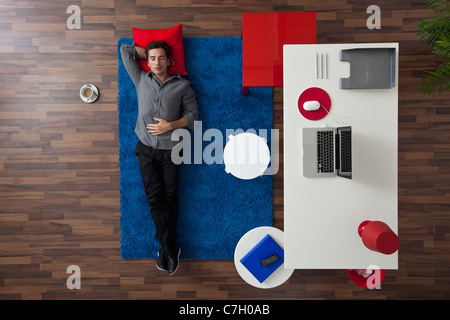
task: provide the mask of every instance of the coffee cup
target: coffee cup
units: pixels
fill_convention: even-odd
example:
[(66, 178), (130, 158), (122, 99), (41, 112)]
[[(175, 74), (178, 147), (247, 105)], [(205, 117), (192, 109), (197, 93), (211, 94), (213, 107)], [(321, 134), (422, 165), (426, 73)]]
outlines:
[(98, 95), (98, 90), (94, 85), (90, 84), (85, 84), (80, 90), (80, 98), (84, 101), (88, 103), (94, 102), (97, 99)]
[(84, 87), (82, 91), (82, 95), (87, 99), (90, 99), (93, 95), (94, 94), (93, 90), (89, 87)]

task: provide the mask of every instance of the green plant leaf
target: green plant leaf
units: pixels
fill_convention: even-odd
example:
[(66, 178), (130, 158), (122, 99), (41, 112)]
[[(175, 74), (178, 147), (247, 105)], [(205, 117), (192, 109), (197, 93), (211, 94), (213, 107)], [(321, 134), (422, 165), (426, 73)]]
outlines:
[(436, 17), (422, 20), (418, 22), (418, 26), (420, 38), (427, 43), (427, 45), (431, 46), (431, 52), (434, 56), (445, 59), (444, 60), (435, 71), (426, 71), (426, 75), (423, 82), (418, 91), (429, 95), (433, 95), (437, 92), (442, 94), (442, 91), (450, 89), (450, 65), (449, 61), (450, 53), (450, 11), (449, 0), (426, 0), (426, 4), (434, 11)]

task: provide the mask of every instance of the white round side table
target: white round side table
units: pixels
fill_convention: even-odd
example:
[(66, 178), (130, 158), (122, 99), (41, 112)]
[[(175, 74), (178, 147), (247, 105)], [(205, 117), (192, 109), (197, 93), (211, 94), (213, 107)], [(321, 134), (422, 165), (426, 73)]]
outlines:
[(255, 287), (265, 289), (273, 288), (282, 284), (289, 279), (295, 269), (285, 269), (283, 264), (265, 280), (261, 284), (240, 261), (246, 254), (268, 234), (280, 247), (284, 249), (284, 232), (274, 227), (258, 227), (247, 232), (240, 240), (235, 248), (234, 261), (237, 271), (244, 281)]
[(262, 175), (267, 168), (270, 162), (270, 152), (266, 140), (253, 133), (240, 133), (235, 136), (231, 135), (229, 136), (229, 140), (225, 146), (223, 157), (224, 157), (225, 171), (233, 175), (238, 178), (247, 180), (256, 178)]

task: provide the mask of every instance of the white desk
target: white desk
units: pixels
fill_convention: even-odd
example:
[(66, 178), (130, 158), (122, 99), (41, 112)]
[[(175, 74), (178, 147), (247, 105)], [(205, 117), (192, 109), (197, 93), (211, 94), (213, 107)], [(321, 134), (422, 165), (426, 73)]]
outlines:
[[(378, 220), (386, 222), (397, 235), (397, 162), (398, 86), (398, 43), (370, 43), (364, 44), (296, 45), (284, 45), (284, 205), (285, 267), (296, 269), (363, 269), (375, 264), (382, 269), (398, 269), (398, 254), (386, 255), (366, 249), (357, 231), (359, 224), (365, 220)], [(325, 125), (330, 126), (352, 125), (353, 171), (353, 180), (337, 177), (305, 178), (302, 173), (302, 127), (320, 127)], [(339, 79), (348, 77), (350, 72), (349, 62), (340, 62), (339, 55), (341, 49), (383, 47), (396, 48), (396, 56), (395, 87), (388, 89), (339, 89)], [(330, 114), (321, 120), (315, 121), (308, 120), (301, 115), (298, 109), (298, 98), (303, 91), (311, 87), (319, 87), (326, 91), (332, 100)], [(315, 79), (315, 53), (328, 53), (328, 79)], [(346, 124), (337, 124), (330, 116), (347, 115)]]

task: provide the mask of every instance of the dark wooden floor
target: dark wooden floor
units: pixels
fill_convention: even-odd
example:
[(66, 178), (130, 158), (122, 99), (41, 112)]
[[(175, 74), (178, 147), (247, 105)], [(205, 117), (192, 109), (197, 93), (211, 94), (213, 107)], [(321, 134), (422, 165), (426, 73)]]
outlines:
[[(312, 299), (450, 299), (450, 120), (449, 93), (431, 98), (417, 92), (424, 70), (434, 68), (437, 64), (416, 34), (416, 22), (432, 15), (422, 1), (290, 0), (257, 1), (253, 0), (100, 0), (96, 1), (64, 0), (58, 1), (0, 0), (0, 299)], [(363, 290), (352, 284), (344, 270), (296, 270), (288, 282), (271, 290), (260, 290), (247, 285), (236, 272), (233, 261), (183, 260), (177, 275), (169, 277), (157, 270), (153, 261), (144, 260), (130, 261), (120, 259), (119, 157), (117, 99), (117, 42), (120, 37), (132, 37), (131, 27), (152, 28), (167, 28), (182, 22), (185, 36), (240, 36), (242, 12), (317, 11), (317, 43), (400, 42), (399, 99), (399, 234), (401, 242), (399, 253), (399, 269), (388, 271), (380, 290)], [(283, 230), (283, 166), (274, 178), (274, 225)], [(79, 98), (78, 91), (83, 83), (94, 83), (102, 92), (95, 104), (85, 104)], [(381, 30), (370, 30), (366, 27), (367, 7), (376, 3), (381, 9)], [(70, 290), (66, 287), (67, 269), (71, 264), (81, 267), (81, 290)], [(66, 29), (67, 7), (74, 4), (81, 8), (81, 30)], [(274, 88), (274, 127), (282, 130), (282, 88)]]

